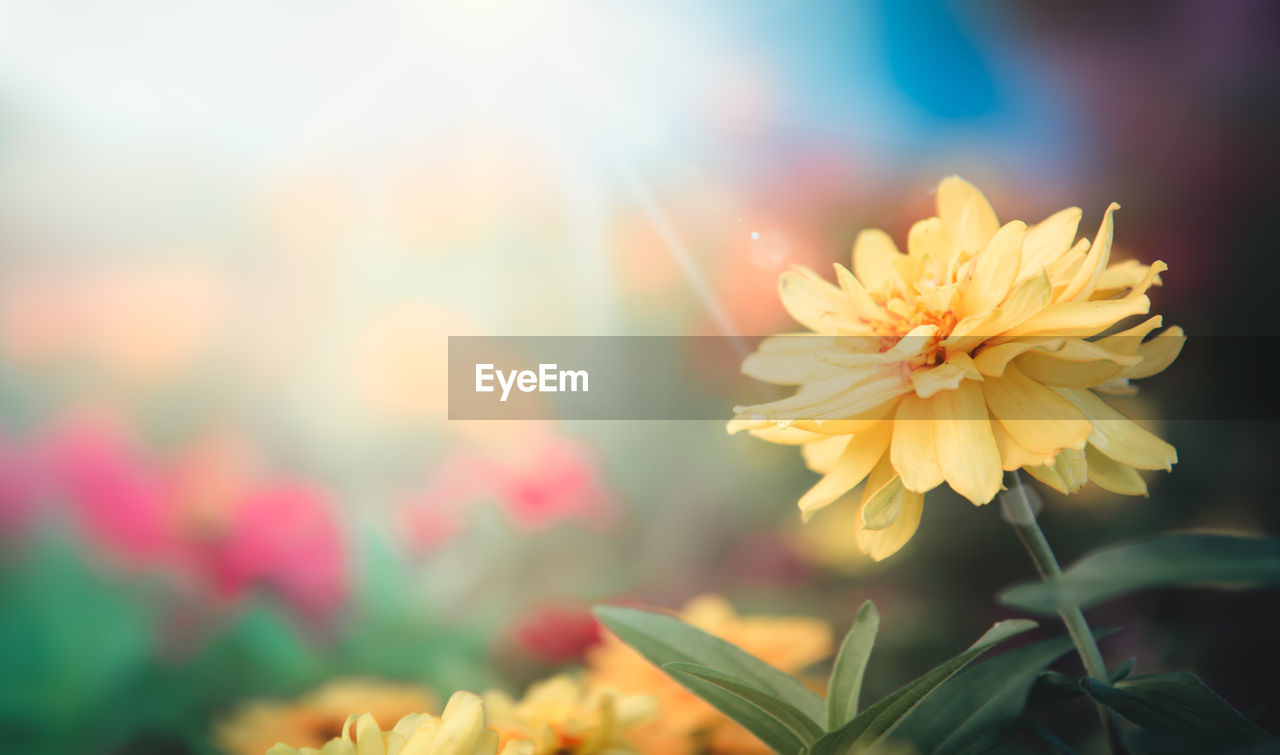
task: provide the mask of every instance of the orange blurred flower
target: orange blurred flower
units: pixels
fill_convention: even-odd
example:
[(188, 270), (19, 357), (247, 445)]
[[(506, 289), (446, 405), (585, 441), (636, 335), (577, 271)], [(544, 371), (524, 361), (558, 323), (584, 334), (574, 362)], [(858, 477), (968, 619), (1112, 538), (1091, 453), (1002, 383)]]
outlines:
[[(770, 753), (769, 749), (745, 729), (679, 685), (612, 634), (606, 634), (604, 642), (588, 653), (588, 678), (592, 684), (616, 688), (625, 692), (654, 695), (659, 702), (657, 719), (636, 729), (632, 737), (642, 752), (652, 755), (683, 755), (702, 751), (702, 745), (711, 752), (747, 755)], [(708, 594), (688, 601), (679, 616), (691, 625), (734, 644), (751, 654), (784, 671), (795, 674), (831, 655), (834, 649), (831, 628), (821, 620), (799, 617), (739, 616), (725, 598)]]
[(279, 742), (287, 742), (294, 746), (319, 748), (331, 739), (340, 735), (348, 716), (354, 712), (370, 713), (381, 721), (396, 721), (407, 715), (438, 710), (439, 698), (423, 686), (375, 679), (345, 678), (333, 680), (296, 700), (262, 700), (246, 703), (215, 726), (214, 739), (218, 747), (231, 755), (261, 755)]

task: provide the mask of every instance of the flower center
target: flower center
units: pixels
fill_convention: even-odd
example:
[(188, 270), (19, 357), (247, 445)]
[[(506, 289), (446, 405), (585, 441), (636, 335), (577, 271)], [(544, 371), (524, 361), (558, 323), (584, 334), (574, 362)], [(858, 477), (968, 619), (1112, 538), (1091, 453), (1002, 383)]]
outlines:
[[(946, 350), (940, 345), (951, 333), (958, 321), (958, 317), (952, 309), (934, 310), (918, 299), (911, 301), (901, 298), (893, 298), (883, 305), (889, 316), (887, 320), (871, 323), (879, 339), (878, 349), (882, 354), (899, 345), (913, 330), (925, 325), (932, 325), (937, 328), (924, 344), (909, 344), (910, 350), (919, 352), (907, 362), (910, 369), (937, 366), (946, 360)], [(912, 338), (922, 338), (925, 336), (908, 336)]]

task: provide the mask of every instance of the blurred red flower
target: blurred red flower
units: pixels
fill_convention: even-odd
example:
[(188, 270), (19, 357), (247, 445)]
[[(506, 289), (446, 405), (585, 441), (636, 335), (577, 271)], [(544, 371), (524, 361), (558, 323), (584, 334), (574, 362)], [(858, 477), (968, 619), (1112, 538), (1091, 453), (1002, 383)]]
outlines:
[(528, 652), (542, 662), (553, 665), (582, 662), (588, 649), (598, 643), (602, 637), (599, 624), (585, 608), (578, 607), (546, 606), (536, 609), (517, 623), (513, 631), (515, 639)]

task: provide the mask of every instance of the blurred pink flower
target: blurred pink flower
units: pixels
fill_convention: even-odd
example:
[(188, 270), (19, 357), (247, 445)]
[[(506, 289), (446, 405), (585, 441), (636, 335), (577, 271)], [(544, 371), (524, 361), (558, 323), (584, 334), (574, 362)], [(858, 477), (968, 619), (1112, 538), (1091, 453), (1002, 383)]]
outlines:
[(523, 531), (543, 531), (565, 521), (574, 521), (601, 532), (612, 528), (618, 522), (619, 506), (615, 496), (602, 481), (596, 453), (584, 443), (564, 436), (538, 432), (493, 449), (454, 453), (439, 464), (425, 490), (409, 498), (401, 517), (409, 544), (418, 551), (430, 551), (458, 536), (465, 528), (465, 508), (480, 503), (496, 503), (514, 525)]
[(98, 555), (121, 567), (162, 573), (181, 588), (193, 589), (198, 598), (237, 602), (254, 589), (270, 589), (302, 617), (323, 620), (339, 608), (347, 591), (345, 545), (332, 504), (322, 492), (304, 484), (290, 481), (264, 482), (244, 460), (244, 449), (224, 436), (206, 438), (170, 458), (159, 460), (146, 456), (123, 424), (110, 417), (76, 417), (55, 427), (42, 441), (0, 449), (0, 525), (7, 530), (20, 525), (42, 499), (61, 505), (71, 526), (80, 532)]
[(575, 520), (595, 529), (607, 529), (616, 523), (618, 509), (616, 499), (601, 480), (598, 460), (593, 450), (584, 443), (562, 436), (549, 436), (521, 447), (527, 452), (504, 458), (507, 463), (496, 463), (492, 483), (507, 514), (518, 527), (528, 530), (544, 530), (563, 520)]
[(322, 492), (301, 484), (282, 484), (257, 491), (242, 503), (228, 530), (211, 550), (211, 575), (220, 594), (233, 600), (257, 584), (270, 586), (286, 599), (295, 610), (308, 618), (326, 618), (341, 606), (347, 590), (342, 533)]
[(51, 490), (71, 507), (74, 520), (88, 538), (113, 557), (131, 565), (153, 566), (176, 555), (177, 547), (161, 480), (119, 426), (97, 418), (76, 420), (54, 430), (46, 449)]

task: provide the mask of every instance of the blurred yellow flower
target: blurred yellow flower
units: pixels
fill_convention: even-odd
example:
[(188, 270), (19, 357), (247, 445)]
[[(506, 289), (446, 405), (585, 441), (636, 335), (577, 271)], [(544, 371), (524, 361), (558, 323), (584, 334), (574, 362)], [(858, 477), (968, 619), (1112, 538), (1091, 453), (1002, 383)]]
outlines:
[(874, 563), (847, 534), (856, 531), (862, 526), (859, 502), (847, 496), (820, 510), (821, 524), (813, 526), (803, 522), (796, 522), (787, 528), (784, 536), (791, 551), (802, 561), (847, 575), (854, 575), (868, 570)]
[(626, 733), (653, 716), (657, 707), (656, 699), (647, 695), (623, 694), (599, 687), (587, 687), (579, 680), (567, 675), (558, 675), (547, 680), (534, 684), (518, 702), (502, 692), (489, 692), (483, 696), (490, 727), (499, 732), (502, 743), (513, 739), (533, 741), (536, 755), (596, 755), (601, 754), (620, 755), (638, 752), (628, 741)]
[[(588, 680), (594, 685), (653, 696), (658, 702), (658, 717), (636, 729), (630, 738), (645, 755), (681, 755), (703, 752), (749, 755), (769, 753), (769, 749), (745, 729), (679, 685), (612, 634), (607, 634), (603, 642), (588, 654)], [(724, 598), (717, 596), (701, 596), (687, 603), (680, 615), (685, 622), (734, 644), (751, 654), (788, 673), (797, 673), (831, 655), (834, 645), (830, 627), (823, 621), (801, 617), (739, 616)]]
[(1065, 209), (1032, 226), (1016, 220), (1001, 226), (983, 194), (959, 177), (949, 177), (937, 187), (937, 215), (913, 225), (905, 255), (882, 230), (863, 231), (853, 247), (853, 272), (836, 264), (837, 287), (806, 268), (783, 273), (779, 289), (786, 310), (811, 332), (768, 338), (743, 364), (744, 373), (768, 382), (799, 387), (794, 395), (774, 402), (738, 408), (729, 432), (743, 430), (774, 443), (801, 445), (808, 467), (825, 476), (798, 501), (805, 519), (863, 482), (857, 543), (877, 561), (899, 550), (914, 533), (920, 520), (924, 493), (945, 482), (976, 505), (988, 503), (1001, 488), (1002, 471), (1020, 469), (1065, 492), (1076, 492), (1089, 480), (1114, 493), (1146, 495), (1138, 469), (1169, 469), (1176, 460), (1176, 450), (1111, 407), (1097, 394), (1133, 392), (1128, 380), (1158, 374), (1176, 358), (1185, 339), (1177, 326), (1143, 341), (1162, 321), (1159, 315), (1099, 339), (1121, 320), (1150, 312), (1147, 292), (1167, 267), (1162, 261), (1145, 266), (1133, 261), (1110, 264), (1114, 203), (1107, 210), (1095, 239), (1075, 241), (1081, 210)]
[(283, 744), (277, 744), (267, 751), (267, 755), (497, 755), (533, 755), (533, 744), (527, 741), (509, 741), (499, 749), (499, 735), (486, 727), (483, 705), (479, 697), (467, 692), (457, 692), (450, 699), (440, 718), (422, 712), (404, 716), (390, 731), (383, 731), (371, 714), (349, 715), (339, 735), (318, 749), (307, 747), (296, 748)]
[(342, 678), (331, 681), (298, 699), (290, 701), (255, 701), (242, 706), (215, 728), (214, 739), (219, 748), (230, 755), (259, 755), (278, 742), (290, 742), (299, 747), (318, 747), (339, 734), (352, 711), (367, 712), (384, 721), (396, 721), (409, 714), (438, 710), (439, 698), (422, 686), (372, 679)]

